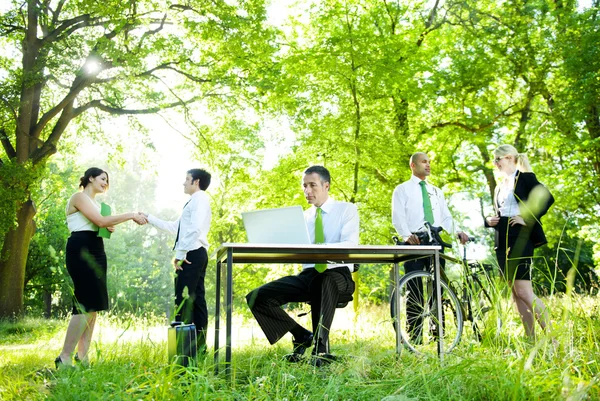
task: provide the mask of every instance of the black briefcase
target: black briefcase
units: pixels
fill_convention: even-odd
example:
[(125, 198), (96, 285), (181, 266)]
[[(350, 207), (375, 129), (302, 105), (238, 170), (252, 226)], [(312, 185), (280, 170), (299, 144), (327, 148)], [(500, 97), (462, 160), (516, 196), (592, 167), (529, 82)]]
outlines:
[(196, 326), (193, 324), (184, 324), (181, 322), (172, 322), (168, 330), (168, 352), (169, 360), (177, 364), (185, 367), (197, 365), (197, 337)]

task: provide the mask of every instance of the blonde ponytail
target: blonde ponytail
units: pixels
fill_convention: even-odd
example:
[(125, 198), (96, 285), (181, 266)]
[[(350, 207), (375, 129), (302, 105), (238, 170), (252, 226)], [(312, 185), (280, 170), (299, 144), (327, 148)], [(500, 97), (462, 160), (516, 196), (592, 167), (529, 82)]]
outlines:
[(516, 167), (519, 171), (524, 172), (532, 172), (531, 166), (527, 156), (525, 153), (519, 153), (515, 147), (509, 144), (505, 144), (498, 147), (494, 152), (496, 157), (502, 157), (511, 156), (515, 161)]
[(518, 153), (516, 157), (516, 165), (518, 170), (522, 172), (532, 172), (532, 169), (527, 156), (525, 153)]

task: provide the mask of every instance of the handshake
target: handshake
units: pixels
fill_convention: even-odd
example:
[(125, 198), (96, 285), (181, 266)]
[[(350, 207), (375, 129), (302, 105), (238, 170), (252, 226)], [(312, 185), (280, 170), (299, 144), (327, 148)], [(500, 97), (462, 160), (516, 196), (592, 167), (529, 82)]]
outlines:
[(136, 212), (133, 213), (133, 218), (132, 218), (135, 223), (141, 226), (147, 224), (148, 222), (148, 214), (141, 212), (134, 213)]

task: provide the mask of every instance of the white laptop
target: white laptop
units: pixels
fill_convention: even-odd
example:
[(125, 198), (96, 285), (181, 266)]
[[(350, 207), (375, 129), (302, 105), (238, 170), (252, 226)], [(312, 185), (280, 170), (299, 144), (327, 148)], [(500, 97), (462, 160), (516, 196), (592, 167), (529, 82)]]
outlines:
[(303, 211), (301, 206), (294, 206), (281, 208), (260, 210), (242, 213), (242, 217), (248, 240), (249, 243), (274, 244), (311, 244), (310, 238), (304, 218)]

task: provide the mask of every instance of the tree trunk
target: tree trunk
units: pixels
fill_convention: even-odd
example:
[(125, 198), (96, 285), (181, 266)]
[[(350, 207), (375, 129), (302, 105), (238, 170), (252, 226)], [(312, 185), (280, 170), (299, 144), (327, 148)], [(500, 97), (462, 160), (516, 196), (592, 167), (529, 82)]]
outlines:
[(0, 318), (5, 317), (12, 318), (17, 317), (22, 314), (23, 302), (25, 269), (30, 241), (35, 231), (35, 225), (33, 218), (36, 212), (33, 202), (30, 200), (21, 205), (17, 213), (17, 225), (6, 233), (3, 243), (0, 260)]

